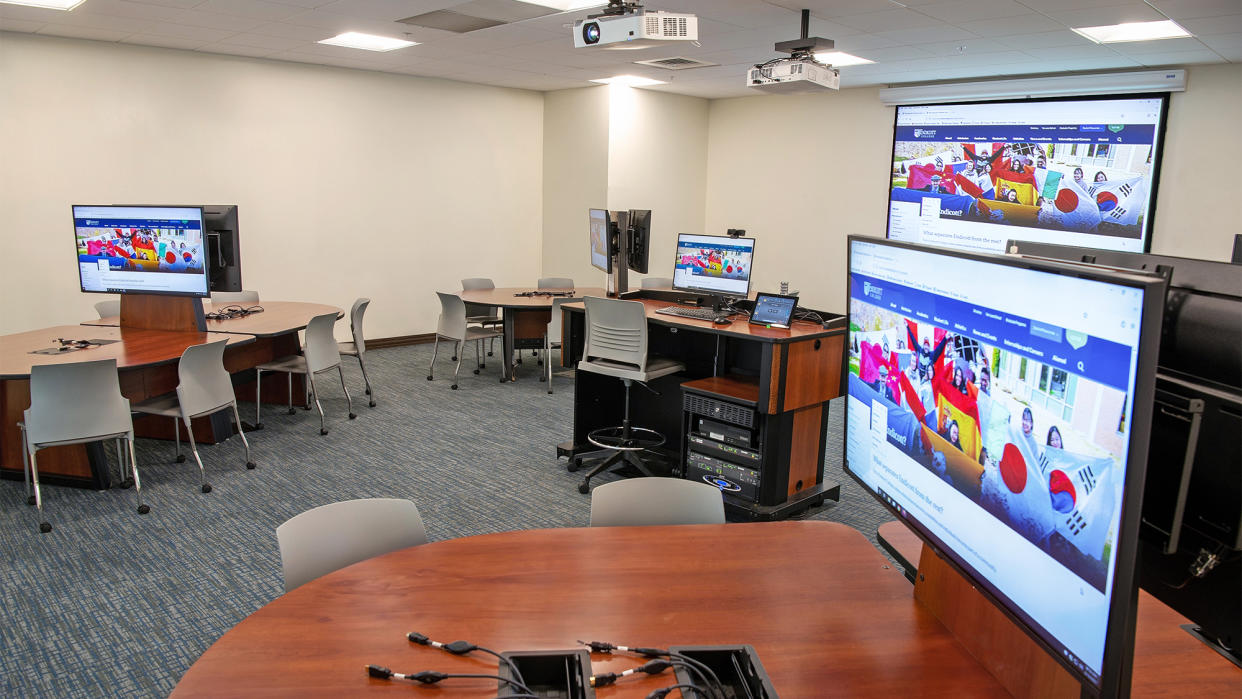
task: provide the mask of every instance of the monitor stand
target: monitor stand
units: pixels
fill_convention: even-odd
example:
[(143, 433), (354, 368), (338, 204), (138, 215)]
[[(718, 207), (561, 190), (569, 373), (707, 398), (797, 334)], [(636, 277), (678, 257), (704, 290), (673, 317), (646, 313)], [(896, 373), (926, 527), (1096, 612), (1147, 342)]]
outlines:
[(120, 298), (120, 327), (137, 329), (194, 332), (206, 332), (206, 326), (201, 299), (197, 297), (156, 295), (148, 294), (122, 294)]

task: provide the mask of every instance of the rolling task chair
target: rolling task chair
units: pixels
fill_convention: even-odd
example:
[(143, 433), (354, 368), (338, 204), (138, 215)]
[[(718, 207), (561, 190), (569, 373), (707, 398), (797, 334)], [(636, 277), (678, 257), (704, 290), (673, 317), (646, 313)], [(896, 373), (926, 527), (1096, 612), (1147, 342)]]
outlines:
[(574, 279), (569, 278), (546, 277), (538, 279), (537, 286), (538, 290), (546, 290), (575, 289)]
[(561, 344), (563, 313), (560, 307), (564, 303), (577, 300), (573, 298), (554, 298), (551, 312), (551, 318), (544, 337), (544, 360), (545, 370), (540, 376), (540, 381), (547, 381), (547, 394), (553, 394), (552, 381), (552, 373), (551, 350), (555, 348), (560, 348)]
[(106, 300), (98, 302), (94, 306), (98, 314), (99, 318), (106, 318), (120, 315), (120, 299)]
[[(498, 307), (466, 302), (467, 325), (493, 326), (503, 322)], [(478, 290), (495, 290), (494, 282), (489, 278), (467, 278), (461, 280), (463, 291)], [(493, 356), (495, 337), (490, 340), (489, 349), (486, 355)], [(453, 356), (451, 361), (456, 361), (457, 357)]]
[(210, 299), (213, 304), (229, 304), (260, 303), (259, 295), (257, 291), (249, 290), (244, 290), (239, 292), (210, 292)]
[(194, 459), (200, 471), (200, 488), (203, 493), (210, 493), (213, 487), (206, 481), (204, 467), (198, 452), (192, 429), (192, 419), (231, 408), (245, 451), (247, 469), (254, 469), (256, 465), (251, 458), (250, 447), (242, 427), (231, 379), (223, 364), (223, 354), (228, 340), (220, 340), (215, 342), (187, 347), (178, 364), (179, 383), (175, 395), (157, 397), (133, 405), (131, 409), (135, 412), (172, 418), (176, 437), (177, 463), (184, 462), (185, 458), (181, 453), (179, 419), (185, 425)]
[(320, 435), (328, 434), (325, 417), (314, 378), (316, 374), (336, 368), (348, 406), (348, 416), (351, 421), (357, 417), (352, 408), (352, 400), (345, 384), (339, 350), (332, 331), (338, 316), (334, 312), (312, 317), (306, 328), (304, 355), (293, 355), (256, 366), (256, 429), (261, 429), (261, 375), (263, 371), (287, 373), (288, 377), (289, 397), (288, 410), (290, 415), (295, 412), (292, 403), (292, 374), (306, 375), (310, 385), (310, 391), (321, 419)]
[(365, 365), (364, 357), (366, 352), (365, 339), (363, 333), (363, 319), (370, 302), (370, 298), (359, 298), (354, 302), (350, 312), (350, 322), (353, 341), (338, 342), (338, 349), (341, 355), (352, 356), (357, 359), (364, 378), (366, 395), (370, 396), (369, 407), (375, 407), (376, 403)]
[(693, 524), (722, 524), (726, 522), (722, 494), (719, 489), (706, 483), (676, 478), (650, 477), (616, 481), (599, 486), (591, 493), (591, 527)]
[[(147, 514), (150, 508), (142, 502), (140, 479), (133, 448), (134, 435), (129, 402), (121, 393), (116, 359), (53, 365), (36, 365), (31, 368), (30, 381), (31, 405), (23, 412), (23, 421), (18, 424), (23, 440), (23, 466), (28, 495), (27, 503), (36, 506), (40, 517), (40, 532), (45, 533), (52, 531), (52, 524), (42, 519), (43, 507), (38, 475), (37, 452), (46, 447), (116, 439), (123, 488), (133, 485), (138, 499), (138, 514)], [(125, 478), (122, 438), (127, 446), (132, 480)]]
[(276, 530), (286, 593), (314, 579), (354, 563), (386, 553), (425, 543), (427, 539), (422, 519), (415, 504), (405, 499), (359, 499), (327, 504), (299, 514), (280, 525)]
[[(671, 359), (648, 356), (648, 333), (645, 306), (640, 302), (587, 296), (585, 300), (587, 330), (583, 359), (577, 365), (578, 370), (615, 377), (623, 382), (626, 391), (622, 426), (597, 429), (587, 434), (588, 441), (604, 450), (614, 452), (588, 473), (578, 487), (580, 494), (590, 492), (589, 479), (617, 465), (631, 464), (647, 477), (653, 475), (636, 452), (657, 447), (665, 442), (664, 436), (653, 430), (630, 426), (630, 388), (635, 381), (644, 386), (649, 381), (684, 370), (684, 365)], [(571, 471), (578, 468), (580, 461), (576, 456), (569, 466)]]
[(485, 365), (482, 360), (480, 345), (482, 340), (504, 335), (503, 331), (476, 326), (467, 326), (466, 305), (458, 295), (437, 292), (442, 308), (433, 345), (433, 355), (426, 380), (433, 380), (434, 363), (438, 354), (438, 343), (441, 338), (454, 341), (456, 350), (454, 354), (456, 365), (452, 387), (453, 391), (458, 389), (458, 378), (465, 341), (475, 341), (477, 367), (473, 373), (478, 374)]

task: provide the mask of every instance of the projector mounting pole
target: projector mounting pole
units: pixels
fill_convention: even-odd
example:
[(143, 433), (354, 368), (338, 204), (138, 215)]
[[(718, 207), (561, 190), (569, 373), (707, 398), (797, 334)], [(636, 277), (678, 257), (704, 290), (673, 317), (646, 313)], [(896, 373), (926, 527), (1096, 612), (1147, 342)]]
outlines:
[(805, 39), (809, 38), (809, 25), (810, 13), (809, 9), (801, 9), (801, 37), (799, 38)]

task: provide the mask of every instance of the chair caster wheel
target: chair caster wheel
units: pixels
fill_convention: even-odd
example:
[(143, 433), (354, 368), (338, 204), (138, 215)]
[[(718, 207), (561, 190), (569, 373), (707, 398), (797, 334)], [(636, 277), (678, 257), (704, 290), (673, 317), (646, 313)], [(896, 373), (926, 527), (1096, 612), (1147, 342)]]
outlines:
[(32, 495), (27, 497), (26, 502), (28, 506), (32, 506), (36, 505), (36, 501), (35, 497)]
[(372, 400), (369, 403), (369, 407), (373, 407), (372, 408), (376, 407), (377, 404), (376, 401)]
[(352, 420), (356, 419), (357, 415), (356, 414), (351, 412), (348, 416), (350, 420)]
[(581, 494), (585, 494), (589, 493), (590, 488), (589, 487), (589, 483), (583, 482), (578, 485), (578, 490)]
[(543, 362), (544, 361), (540, 360), (536, 363), (540, 366), (543, 366)]
[(455, 384), (454, 384), (450, 386), (452, 390), (458, 390), (458, 386)]
[(452, 356), (451, 358), (450, 356), (450, 361), (457, 361), (457, 357), (456, 356)]
[(478, 369), (474, 369), (473, 372), (473, 374), (478, 375), (480, 372), (480, 370)]
[(174, 461), (176, 462), (174, 463), (183, 463), (187, 460), (184, 454), (178, 454)]
[(288, 415), (292, 415), (296, 414), (296, 409), (291, 407), (292, 408), (288, 408), (287, 413)]
[(128, 489), (134, 486), (134, 482), (132, 478), (125, 478), (119, 484), (120, 489)]
[(264, 429), (264, 425), (261, 423), (257, 423), (252, 427), (251, 431), (258, 431)]
[(493, 353), (494, 352), (491, 351), (487, 352), (487, 356), (491, 357), (492, 355), (493, 357)]
[(325, 428), (321, 428), (320, 433), (322, 435), (327, 435), (329, 431)]
[(137, 513), (144, 515), (150, 512), (150, 507), (145, 504), (141, 504), (137, 509)]
[(303, 406), (302, 409), (304, 411), (309, 411), (311, 410), (311, 406), (307, 405), (305, 406)]
[(201, 487), (201, 492), (205, 494), (212, 492), (212, 487), (209, 483), (204, 483)]
[(433, 380), (433, 376), (431, 375), (429, 375), (425, 378), (429, 381), (431, 381)]
[(40, 533), (48, 533), (52, 531), (52, 525), (48, 522), (45, 521), (40, 523), (39, 527)]
[(580, 461), (575, 457), (570, 460), (566, 467), (568, 472), (572, 473), (577, 471), (581, 466)]
[(248, 470), (252, 470), (256, 468), (258, 466), (254, 463), (256, 462), (249, 461), (246, 463), (246, 467)]
[(545, 376), (541, 374), (539, 378), (540, 383), (541, 382), (545, 382), (546, 381), (546, 377)]
[(366, 390), (365, 388), (365, 394), (367, 395), (371, 395), (372, 393), (371, 389), (367, 388)]
[(549, 390), (548, 389), (547, 394), (552, 395), (553, 393), (553, 392), (550, 387)]

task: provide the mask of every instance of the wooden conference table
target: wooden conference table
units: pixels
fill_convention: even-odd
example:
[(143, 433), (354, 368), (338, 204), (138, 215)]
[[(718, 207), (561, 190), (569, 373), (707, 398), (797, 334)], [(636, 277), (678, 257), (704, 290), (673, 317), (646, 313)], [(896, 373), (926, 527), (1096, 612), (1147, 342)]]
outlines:
[[(257, 695), (351, 696), (365, 692), (425, 693), (407, 683), (370, 679), (363, 666), (376, 663), (398, 671), (495, 672), (495, 657), (456, 656), (408, 642), (404, 634), (415, 630), (441, 642), (463, 639), (499, 651), (572, 649), (577, 638), (640, 646), (751, 644), (781, 697), (889, 695), (997, 696), (1004, 691), (912, 596), (909, 584), (858, 531), (838, 523), (793, 522), (518, 531), (445, 541), (414, 547), (361, 562), (309, 583), (271, 602), (226, 633), (185, 673), (173, 697)], [(642, 697), (654, 689), (673, 684), (671, 671), (655, 677), (634, 676), (597, 691), (600, 697)], [(445, 680), (435, 694), (456, 697), (495, 697), (498, 684), (487, 680)], [(644, 662), (629, 655), (593, 655), (594, 672), (619, 672)]]
[[(206, 321), (207, 332), (154, 330), (120, 327), (119, 317), (97, 319), (75, 326), (61, 326), (0, 336), (0, 474), (7, 478), (22, 478), (21, 439), (16, 424), (30, 403), (29, 377), (32, 366), (104, 359), (117, 359), (122, 393), (133, 402), (174, 391), (177, 384), (177, 362), (187, 347), (226, 337), (229, 341), (224, 357), (225, 367), (232, 374), (276, 358), (300, 352), (297, 332), (305, 327), (312, 317), (326, 313), (342, 314), (340, 307), (298, 302), (262, 302), (264, 312), (242, 318)], [(51, 484), (96, 485), (85, 447), (79, 444), (42, 450), (39, 457), (41, 479)], [(59, 345), (56, 338), (112, 340), (116, 342), (80, 350), (49, 355), (30, 352)], [(172, 438), (170, 422), (166, 419), (136, 418), (135, 428), (144, 436)], [(207, 444), (227, 438), (228, 434), (217, 434), (208, 418), (199, 418), (194, 423), (196, 439)], [(283, 402), (283, 378), (275, 375), (263, 379), (273, 381), (269, 394), (275, 402)], [(239, 399), (253, 399), (253, 381), (238, 387)], [(217, 307), (208, 305), (206, 313)]]
[(459, 296), (467, 303), (503, 309), (504, 352), (502, 360), (503, 371), (501, 381), (515, 381), (513, 358), (517, 349), (539, 349), (543, 347), (543, 339), (550, 321), (553, 300), (559, 296), (538, 295), (530, 296), (518, 296), (517, 294), (539, 291), (560, 292), (573, 291), (573, 298), (581, 299), (586, 296), (606, 296), (605, 288), (588, 287), (572, 289), (536, 289), (519, 287), (484, 290), (462, 290)]

